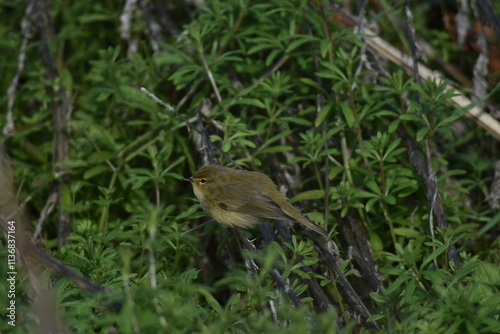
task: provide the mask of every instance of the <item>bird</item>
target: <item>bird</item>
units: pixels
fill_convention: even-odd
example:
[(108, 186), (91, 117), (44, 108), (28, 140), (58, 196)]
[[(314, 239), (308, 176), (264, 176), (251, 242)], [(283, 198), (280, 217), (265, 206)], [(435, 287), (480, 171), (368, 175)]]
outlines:
[(323, 236), (328, 237), (327, 232), (319, 226), (314, 224), (302, 215), (299, 210), (289, 203), (288, 199), (280, 193), (274, 182), (266, 175), (262, 173), (235, 169), (218, 165), (205, 165), (195, 172), (193, 176), (181, 179), (191, 183), (194, 193), (204, 210), (214, 219), (222, 225), (236, 227), (249, 228), (269, 220), (278, 220), (292, 223), (296, 222)]

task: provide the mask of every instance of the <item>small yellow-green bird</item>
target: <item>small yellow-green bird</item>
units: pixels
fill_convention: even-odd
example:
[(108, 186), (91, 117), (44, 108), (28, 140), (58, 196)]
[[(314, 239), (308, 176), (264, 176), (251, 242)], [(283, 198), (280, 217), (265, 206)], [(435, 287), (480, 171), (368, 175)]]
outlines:
[(296, 222), (321, 235), (327, 237), (326, 231), (308, 220), (278, 191), (277, 187), (269, 177), (261, 173), (234, 169), (217, 165), (208, 165), (201, 167), (192, 177), (181, 179), (191, 183), (195, 194), (202, 206), (215, 220), (224, 225), (235, 226), (247, 228), (268, 220), (278, 220), (290, 222)]

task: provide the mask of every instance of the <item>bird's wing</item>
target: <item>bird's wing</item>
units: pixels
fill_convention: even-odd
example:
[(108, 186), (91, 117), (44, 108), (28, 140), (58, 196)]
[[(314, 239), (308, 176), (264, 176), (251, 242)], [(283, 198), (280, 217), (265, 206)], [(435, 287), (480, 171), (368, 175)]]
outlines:
[(256, 185), (234, 184), (224, 186), (220, 187), (220, 192), (216, 198), (219, 198), (218, 207), (226, 211), (244, 214), (259, 218), (280, 220), (293, 222), (295, 221), (323, 236), (327, 237), (328, 235), (322, 228), (310, 222), (305, 218), (290, 204), (286, 203), (283, 210), (275, 201), (261, 193)]
[(260, 193), (256, 187), (237, 183), (227, 185), (220, 188), (221, 194), (217, 197), (221, 199), (218, 204), (220, 208), (227, 211), (231, 211), (249, 215), (261, 218), (269, 219), (290, 220), (291, 218), (283, 212), (279, 205), (270, 198)]

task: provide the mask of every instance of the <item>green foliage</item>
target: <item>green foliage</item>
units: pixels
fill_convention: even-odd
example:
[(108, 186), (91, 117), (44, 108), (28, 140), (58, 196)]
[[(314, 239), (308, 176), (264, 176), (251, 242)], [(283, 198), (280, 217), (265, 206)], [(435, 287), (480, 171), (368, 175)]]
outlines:
[[(171, 2), (167, 7), (176, 29), (161, 29), (164, 40), (156, 40), (148, 22), (163, 16), (141, 7), (131, 19), (131, 39), (120, 38), (120, 2), (56, 2), (48, 9), (55, 33), (45, 40), (39, 31), (28, 43), (25, 63), (13, 108), (16, 134), (0, 138), (12, 159), (20, 202), (26, 201), (34, 228), (55, 185), (64, 183), (63, 212), (71, 215), (72, 229), (68, 244), (57, 250), (57, 210), (49, 214), (38, 241), (41, 247), (90, 279), (111, 289), (110, 297), (85, 293), (64, 279), (54, 278), (52, 287), (65, 325), (72, 332), (177, 333), (331, 333), (337, 330), (337, 315), (345, 321), (344, 333), (370, 331), (356, 321), (339, 292), (339, 283), (327, 273), (311, 240), (298, 231), (289, 243), (272, 243), (256, 253), (233, 251), (239, 247), (227, 230), (213, 223), (195, 231), (187, 231), (208, 219), (197, 204), (188, 185), (178, 181), (201, 165), (199, 136), (187, 128), (185, 118), (193, 124), (194, 110), (200, 110), (211, 142), (222, 149), (215, 152), (221, 164), (229, 164), (225, 154), (245, 167), (264, 172), (289, 187), (289, 197), (314, 221), (329, 229), (344, 259), (350, 252), (348, 242), (336, 227), (346, 222), (348, 215), (357, 215), (366, 231), (382, 279), (383, 293), (371, 292), (370, 312), (386, 333), (499, 333), (499, 241), (493, 237), (499, 226), (500, 216), (486, 202), (493, 179), (492, 163), (497, 159), (494, 142), (448, 100), (453, 96), (444, 83), (429, 81), (418, 83), (390, 63), (382, 71), (366, 70), (363, 39), (350, 28), (341, 28), (324, 1), (323, 10), (308, 1), (290, 0), (254, 1), (211, 1), (199, 6)], [(17, 70), (18, 53), (23, 36), (19, 26), (26, 7), (25, 2), (0, 2), (3, 20), (0, 87), (6, 92)], [(411, 161), (399, 129), (404, 128), (420, 153), (431, 152), (430, 166), (437, 174), (438, 195), (450, 227), (445, 231), (431, 230), (432, 208), (420, 175)], [(67, 160), (54, 162), (54, 134), (59, 131), (52, 119), (55, 108), (66, 103), (71, 104)], [(397, 44), (402, 7), (381, 3), (387, 10), (372, 17), (382, 28), (380, 34)], [(29, 319), (31, 298), (27, 282), (22, 281), (17, 295), (18, 333), (37, 331), (37, 323)], [(338, 307), (320, 311), (307, 290), (309, 278), (316, 278)], [(268, 274), (277, 267), (289, 286), (305, 305), (296, 308)], [(457, 49), (440, 30), (424, 34), (436, 37), (447, 58), (454, 59)], [(179, 116), (157, 104), (139, 89), (143, 86), (174, 107)], [(449, 263), (446, 255), (452, 245), (458, 248), (462, 267)], [(46, 59), (37, 55), (45, 46), (58, 73), (52, 79)], [(349, 259), (340, 265), (349, 278), (357, 276), (358, 270)], [(429, 29), (426, 15), (414, 15), (415, 27)], [(0, 248), (0, 272), (6, 272), (6, 248)], [(255, 273), (244, 265), (247, 258), (254, 259), (260, 269)], [(0, 306), (7, 305), (6, 287), (0, 283)], [(0, 332), (12, 332), (12, 328), (0, 321)], [(117, 312), (109, 305), (120, 300), (122, 308)], [(458, 121), (466, 129), (464, 134), (454, 128)], [(425, 11), (416, 3), (411, 9), (418, 13)], [(0, 106), (6, 111), (8, 102), (4, 97)]]
[(405, 248), (399, 245), (401, 256), (379, 254), (392, 263), (392, 267), (380, 270), (386, 275), (394, 277), (392, 284), (384, 291), (386, 298), (374, 293), (370, 293), (378, 304), (381, 312), (372, 319), (387, 319), (387, 328), (392, 332), (426, 332), (453, 333), (457, 332), (478, 333), (489, 333), (498, 331), (498, 323), (496, 317), (498, 316), (499, 288), (500, 277), (498, 269), (495, 265), (479, 261), (477, 257), (468, 257), (462, 267), (451, 272), (437, 268), (433, 263), (437, 256), (446, 251), (447, 247), (438, 243), (435, 251), (427, 255), (423, 246), (430, 243), (418, 242), (418, 238), (409, 242)]

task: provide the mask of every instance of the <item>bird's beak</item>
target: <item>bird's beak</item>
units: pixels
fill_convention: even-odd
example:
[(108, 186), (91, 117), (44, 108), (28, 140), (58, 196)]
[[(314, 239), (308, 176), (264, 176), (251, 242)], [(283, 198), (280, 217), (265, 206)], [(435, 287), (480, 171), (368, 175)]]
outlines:
[(179, 180), (181, 181), (193, 182), (194, 181), (192, 177), (190, 177), (181, 179)]

